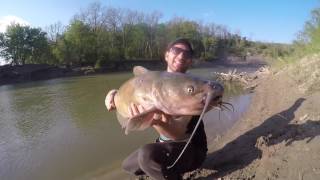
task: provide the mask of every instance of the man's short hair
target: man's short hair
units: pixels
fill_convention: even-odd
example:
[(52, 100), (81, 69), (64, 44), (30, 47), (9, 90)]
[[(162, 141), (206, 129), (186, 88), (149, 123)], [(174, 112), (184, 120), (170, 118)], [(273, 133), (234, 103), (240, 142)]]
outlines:
[(172, 47), (176, 44), (180, 43), (186, 45), (189, 49), (192, 55), (194, 54), (193, 47), (192, 49), (192, 44), (190, 42), (187, 38), (179, 38), (169, 43), (166, 49), (166, 51), (169, 51), (171, 48)]

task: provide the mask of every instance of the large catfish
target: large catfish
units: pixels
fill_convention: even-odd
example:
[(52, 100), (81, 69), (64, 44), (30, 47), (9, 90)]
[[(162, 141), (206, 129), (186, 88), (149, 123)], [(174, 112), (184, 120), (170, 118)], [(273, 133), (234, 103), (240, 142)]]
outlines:
[[(150, 71), (140, 66), (136, 66), (133, 71), (135, 76), (124, 83), (120, 88), (114, 97), (114, 100), (117, 111), (117, 116), (120, 123), (125, 130), (125, 135), (130, 131), (137, 130), (143, 130), (151, 126), (152, 119), (147, 116), (151, 113), (162, 112), (174, 116), (180, 116), (201, 115), (189, 139), (180, 154), (172, 165), (166, 168), (171, 168), (175, 165), (182, 155), (191, 141), (191, 140), (205, 113), (213, 107), (220, 105), (221, 107), (224, 89), (222, 85), (216, 82), (202, 79), (186, 74), (154, 71)], [(129, 108), (131, 103), (139, 104), (146, 108), (147, 110), (138, 115), (131, 117), (130, 116)]]
[[(199, 115), (222, 102), (223, 88), (219, 83), (212, 81), (205, 80), (186, 74), (155, 71), (150, 71), (145, 68), (140, 66), (136, 66), (133, 71), (135, 76), (124, 83), (119, 89), (114, 98), (115, 105), (117, 110), (117, 117), (120, 123), (125, 130), (125, 134), (129, 134), (129, 131), (139, 130), (143, 130), (151, 126), (152, 119), (147, 117), (148, 113), (159, 112), (160, 111), (173, 116)], [(142, 105), (147, 110), (139, 115), (130, 118), (129, 107), (131, 103)]]

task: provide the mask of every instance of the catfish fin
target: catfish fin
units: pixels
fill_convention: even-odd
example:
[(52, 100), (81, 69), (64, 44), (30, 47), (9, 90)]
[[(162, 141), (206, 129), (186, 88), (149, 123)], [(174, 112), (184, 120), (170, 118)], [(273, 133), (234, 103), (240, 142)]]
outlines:
[(124, 117), (119, 113), (117, 112), (116, 115), (119, 122), (122, 128), (125, 128), (126, 127), (127, 119), (129, 119)]
[(144, 66), (134, 66), (133, 70), (133, 74), (136, 76), (146, 73), (149, 71), (148, 69), (143, 67)]
[(129, 132), (129, 131), (138, 130), (143, 130), (151, 126), (151, 124), (153, 119), (152, 118), (148, 118), (148, 115), (151, 113), (155, 113), (161, 111), (156, 108), (157, 107), (153, 107), (143, 112), (138, 115), (134, 116), (130, 118), (125, 126), (125, 132), (126, 136)]

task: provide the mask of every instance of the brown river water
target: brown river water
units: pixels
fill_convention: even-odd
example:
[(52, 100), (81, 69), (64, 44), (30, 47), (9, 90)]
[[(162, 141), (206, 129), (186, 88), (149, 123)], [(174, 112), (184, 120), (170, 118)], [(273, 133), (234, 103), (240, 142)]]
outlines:
[[(131, 152), (143, 144), (154, 141), (157, 136), (152, 129), (140, 132), (133, 132), (126, 136), (119, 125), (114, 112), (107, 112), (104, 105), (104, 98), (108, 90), (118, 87), (133, 74), (130, 73), (117, 73), (112, 74), (69, 78), (65, 78), (11, 85), (0, 86), (0, 179), (5, 180), (45, 180), (94, 179), (126, 179), (127, 175), (120, 168), (121, 161)], [(204, 119), (209, 145), (219, 135), (225, 132), (239, 119), (250, 103), (251, 95), (246, 93), (238, 86), (234, 84), (225, 84), (226, 93), (224, 100), (233, 103), (235, 111), (220, 111), (215, 110), (209, 111)], [(210, 79), (215, 69), (210, 68), (206, 69), (194, 69), (189, 72)]]

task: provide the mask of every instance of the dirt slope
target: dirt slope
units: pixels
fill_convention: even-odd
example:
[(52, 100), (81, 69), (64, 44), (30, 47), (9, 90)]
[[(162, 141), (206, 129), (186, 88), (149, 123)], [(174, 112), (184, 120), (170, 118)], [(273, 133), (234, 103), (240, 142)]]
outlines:
[(208, 157), (204, 164), (202, 169), (185, 175), (185, 179), (281, 179), (316, 180), (320, 179), (320, 92), (306, 93), (299, 90), (297, 82), (290, 75), (286, 70), (276, 74), (271, 74), (263, 78), (259, 79), (259, 85), (255, 91), (252, 103), (248, 111), (242, 120), (237, 123), (233, 128), (219, 139), (209, 150)]

